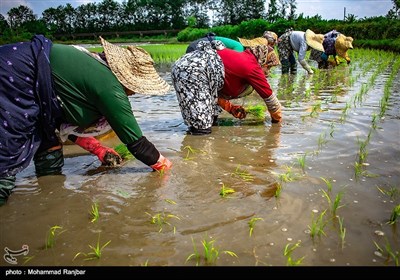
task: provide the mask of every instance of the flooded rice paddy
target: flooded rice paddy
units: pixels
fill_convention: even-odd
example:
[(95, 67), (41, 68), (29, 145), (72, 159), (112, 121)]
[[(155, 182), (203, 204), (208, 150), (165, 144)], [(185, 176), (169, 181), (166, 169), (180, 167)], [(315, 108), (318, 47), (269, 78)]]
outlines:
[[(351, 51), (352, 63), (328, 70), (321, 70), (310, 76), (299, 66), (297, 76), (281, 75), (279, 67), (273, 69), (269, 82), (284, 106), (282, 124), (270, 124), (269, 114), (261, 122), (250, 115), (240, 122), (224, 112), (210, 135), (200, 136), (187, 135), (174, 91), (164, 96), (133, 96), (131, 100), (134, 113), (144, 133), (173, 164), (173, 168), (161, 175), (133, 158), (117, 168), (102, 168), (96, 157), (73, 145), (63, 146), (66, 157), (63, 175), (35, 178), (33, 164), (17, 176), (17, 187), (6, 205), (1, 208), (0, 248), (20, 250), (24, 244), (29, 246), (29, 254), (17, 256), (17, 266), (284, 266), (288, 265), (311, 266), (399, 266), (400, 234), (399, 223), (400, 185), (400, 90), (399, 57), (391, 53), (357, 49)], [(254, 93), (234, 102), (245, 106), (262, 104), (258, 95)], [(106, 144), (114, 147), (121, 142), (111, 134), (101, 140)], [(158, 68), (164, 78), (171, 84), (169, 65)], [(91, 246), (100, 248), (101, 256), (97, 259)], [(91, 214), (96, 204), (100, 213), (97, 219)], [(11, 265), (2, 258), (1, 265)]]

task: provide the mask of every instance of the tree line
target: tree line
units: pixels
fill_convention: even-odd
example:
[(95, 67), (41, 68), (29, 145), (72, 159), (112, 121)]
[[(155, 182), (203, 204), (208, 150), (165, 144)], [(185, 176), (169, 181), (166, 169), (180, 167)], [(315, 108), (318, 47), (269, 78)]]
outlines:
[[(297, 22), (308, 21), (309, 26), (318, 26), (326, 22), (318, 15), (311, 17), (306, 17), (302, 14), (296, 14), (297, 6), (296, 0), (270, 0), (267, 6), (263, 0), (127, 0), (120, 3), (113, 0), (103, 0), (102, 2), (83, 4), (74, 9), (71, 4), (61, 5), (44, 10), (40, 18), (29, 7), (22, 5), (10, 9), (7, 13), (7, 18), (0, 14), (0, 43), (30, 39), (31, 35), (41, 33), (50, 37), (55, 34), (65, 34), (132, 31), (139, 30), (183, 30), (188, 28), (207, 29), (225, 26), (235, 26), (256, 20), (263, 20), (267, 25), (275, 27), (279, 34), (282, 27), (290, 23), (291, 27), (295, 27)], [(386, 16), (377, 19), (381, 21), (385, 20), (393, 23), (400, 19), (400, 0), (392, 0), (393, 6)], [(348, 24), (368, 22), (376, 19), (358, 19), (355, 15), (349, 14), (342, 21), (334, 20), (332, 22), (340, 22)], [(251, 35), (259, 30), (251, 30)], [(385, 24), (389, 28), (393, 24)]]

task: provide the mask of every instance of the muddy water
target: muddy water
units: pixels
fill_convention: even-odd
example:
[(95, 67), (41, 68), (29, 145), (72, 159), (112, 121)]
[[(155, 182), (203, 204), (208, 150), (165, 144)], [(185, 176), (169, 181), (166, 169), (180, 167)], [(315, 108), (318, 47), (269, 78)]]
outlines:
[[(49, 176), (36, 179), (32, 165), (18, 175), (16, 190), (6, 205), (0, 208), (1, 224), (0, 247), (19, 251), (25, 243), (29, 248), (29, 254), (17, 256), (17, 266), (185, 266), (206, 265), (203, 244), (207, 244), (220, 254), (217, 259), (209, 258), (208, 265), (223, 266), (284, 266), (288, 265), (315, 266), (395, 266), (394, 258), (388, 258), (389, 252), (399, 253), (400, 247), (399, 219), (393, 225), (388, 223), (394, 207), (400, 203), (400, 144), (400, 92), (399, 73), (395, 76), (387, 109), (383, 117), (374, 122), (373, 115), (381, 112), (380, 102), (394, 61), (377, 72), (380, 60), (362, 58), (354, 49), (352, 64), (307, 76), (300, 67), (296, 77), (281, 76), (279, 68), (274, 69), (269, 81), (282, 102), (284, 122), (280, 125), (270, 125), (269, 116), (260, 121), (250, 116), (244, 121), (235, 120), (225, 113), (221, 115), (210, 136), (187, 136), (174, 91), (162, 97), (135, 96), (131, 98), (133, 110), (144, 133), (173, 163), (173, 169), (161, 175), (134, 159), (117, 168), (102, 168), (95, 157), (75, 146), (65, 145), (65, 165), (62, 176)], [(259, 104), (261, 100), (255, 93), (235, 103), (244, 105)], [(359, 159), (360, 145), (367, 142), (361, 171), (356, 173), (355, 164)], [(93, 251), (88, 245), (103, 247), (100, 259), (87, 260)], [(101, 215), (96, 222), (91, 222), (90, 210), (96, 201)], [(359, 93), (369, 82), (376, 70), (376, 78), (360, 99)], [(115, 137), (104, 138), (104, 144), (114, 146), (120, 143)], [(52, 226), (59, 226), (54, 239), (47, 237)], [(169, 69), (165, 67), (159, 70), (171, 84)], [(235, 190), (224, 197), (220, 194), (222, 188)], [(194, 246), (200, 259), (188, 256), (196, 253)], [(46, 249), (46, 241), (55, 241)], [(10, 265), (2, 258), (1, 265)]]

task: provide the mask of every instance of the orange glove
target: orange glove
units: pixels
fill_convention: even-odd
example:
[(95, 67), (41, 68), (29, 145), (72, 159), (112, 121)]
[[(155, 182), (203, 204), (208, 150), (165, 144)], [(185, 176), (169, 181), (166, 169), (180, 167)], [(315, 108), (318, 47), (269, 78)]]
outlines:
[(282, 117), (282, 115), (281, 108), (278, 109), (278, 110), (274, 112), (270, 112), (271, 120), (272, 123), (279, 123), (281, 121)]
[(235, 118), (242, 119), (246, 118), (247, 113), (243, 107), (239, 105), (234, 105), (229, 101), (223, 98), (218, 98), (218, 105), (220, 106), (226, 111), (233, 115)]
[(111, 166), (116, 165), (121, 163), (122, 159), (118, 153), (114, 150), (111, 148), (103, 146), (101, 144), (96, 138), (92, 137), (77, 137), (77, 138), (74, 143), (78, 145), (84, 149), (97, 156), (102, 163), (104, 165)]
[(149, 167), (153, 168), (156, 171), (164, 171), (170, 169), (172, 166), (172, 162), (171, 162), (166, 158), (162, 155), (160, 154), (158, 161), (154, 164)]

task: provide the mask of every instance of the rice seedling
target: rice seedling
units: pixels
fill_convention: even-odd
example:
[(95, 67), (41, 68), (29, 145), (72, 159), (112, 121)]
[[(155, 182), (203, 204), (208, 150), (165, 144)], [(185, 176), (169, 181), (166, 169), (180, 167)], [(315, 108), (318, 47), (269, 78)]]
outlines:
[(287, 259), (287, 266), (296, 266), (301, 264), (305, 257), (305, 256), (302, 257), (296, 260), (292, 258), (292, 254), (294, 250), (300, 246), (301, 241), (300, 241), (295, 244), (289, 243), (285, 246), (284, 251), (284, 255)]
[(335, 129), (335, 125), (336, 124), (332, 123), (330, 125), (330, 130), (329, 134), (331, 138), (333, 138), (333, 134)]
[(318, 149), (321, 149), (324, 144), (328, 143), (328, 140), (326, 138), (326, 133), (324, 132), (320, 134), (318, 140)]
[(377, 189), (383, 194), (388, 196), (392, 199), (396, 199), (400, 194), (400, 190), (394, 187), (390, 187), (389, 190), (385, 190), (383, 189), (378, 186), (377, 185)]
[(336, 194), (335, 199), (333, 202), (332, 207), (331, 205), (331, 210), (332, 216), (336, 216), (336, 214), (338, 209), (344, 206), (345, 205), (340, 205), (340, 202), (342, 198), (342, 196), (344, 192), (345, 191), (341, 191)]
[(338, 217), (339, 225), (339, 234), (341, 241), (341, 247), (343, 250), (345, 242), (346, 229), (343, 225), (343, 222), (344, 218), (342, 218)]
[(166, 202), (172, 204), (176, 205), (177, 203), (174, 201), (170, 199), (165, 199)]
[(236, 193), (235, 192), (235, 190), (234, 189), (225, 187), (225, 183), (224, 185), (223, 183), (220, 191), (220, 195), (224, 198), (228, 196), (230, 194)]
[(313, 240), (315, 237), (316, 236), (326, 235), (324, 231), (324, 229), (327, 223), (328, 222), (324, 221), (324, 217), (326, 213), (327, 210), (322, 211), (319, 216), (315, 218), (314, 212), (312, 212), (312, 220), (311, 227), (309, 224), (308, 227), (310, 230), (310, 235)]
[(373, 113), (372, 116), (372, 128), (375, 129), (377, 128), (378, 116), (376, 113)]
[(359, 148), (358, 157), (358, 162), (361, 164), (365, 163), (368, 155), (367, 147), (368, 141), (369, 143), (369, 139), (368, 137), (365, 141), (361, 141), (358, 139)]
[(258, 119), (264, 119), (265, 117), (266, 110), (266, 106), (261, 104), (256, 104), (258, 105), (249, 106), (245, 108), (246, 113), (250, 114), (257, 118)]
[(248, 171), (240, 169), (240, 165), (238, 165), (233, 173), (231, 173), (232, 176), (236, 176), (241, 178), (243, 180), (249, 182), (254, 180), (254, 176), (249, 173)]
[(26, 264), (34, 258), (36, 256), (27, 256), (23, 257), (24, 263), (23, 261), (24, 266)]
[(151, 214), (146, 212), (146, 214), (150, 216), (151, 218), (151, 223), (157, 225), (159, 229), (158, 232), (161, 232), (163, 229), (164, 225), (169, 225), (167, 226), (173, 227), (173, 231), (175, 235), (176, 230), (175, 226), (171, 225), (167, 220), (172, 219), (170, 218), (175, 218), (179, 220), (181, 219), (178, 216), (170, 214), (165, 214), (164, 212), (155, 214), (156, 215), (151, 215)]
[(186, 158), (185, 156), (184, 160), (191, 160), (194, 158), (189, 156), (192, 154), (196, 154), (200, 152), (204, 154), (207, 152), (203, 152), (205, 151), (195, 149), (190, 146), (186, 146), (182, 149), (187, 150)]
[(377, 250), (380, 254), (385, 255), (386, 253), (386, 263), (388, 263), (392, 260), (394, 261), (395, 265), (395, 266), (399, 266), (400, 251), (398, 250), (393, 250), (391, 245), (387, 239), (386, 238), (385, 249), (382, 249), (374, 240), (375, 247), (376, 245)]
[(90, 213), (91, 218), (91, 222), (93, 223), (97, 221), (99, 219), (100, 215), (97, 202), (94, 202), (92, 205)]
[(57, 236), (66, 231), (67, 230), (62, 230), (62, 227), (60, 226), (54, 225), (56, 226), (52, 226), (48, 231), (46, 235), (45, 248), (45, 249), (52, 248), (54, 247), (56, 238)]
[(298, 157), (297, 160), (298, 163), (304, 174), (305, 170), (306, 162), (306, 157), (307, 153), (304, 153), (304, 154)]
[[(192, 242), (194, 250), (194, 253), (191, 254), (187, 257), (186, 262), (190, 261), (191, 259), (195, 259), (196, 261), (196, 266), (198, 266), (202, 260), (204, 261), (206, 265), (214, 264), (217, 260), (219, 256), (219, 249), (214, 246), (214, 244), (215, 240), (210, 240), (202, 239), (201, 243), (203, 247), (203, 255), (201, 255), (197, 249), (196, 245), (192, 236)], [(226, 251), (221, 251), (224, 253), (229, 255), (233, 257), (238, 257), (234, 252), (224, 250)], [(209, 239), (208, 236), (207, 239)]]
[(135, 157), (130, 153), (130, 152), (126, 146), (126, 145), (121, 143), (114, 147), (114, 150), (120, 155), (123, 160), (129, 160)]
[(287, 165), (282, 166), (287, 170), (283, 173), (275, 173), (278, 177), (278, 178), (281, 183), (285, 183), (292, 182), (296, 180), (300, 177), (299, 174), (293, 172), (292, 167)]
[(148, 266), (148, 260), (146, 260), (145, 263), (141, 264), (141, 266), (146, 267)]
[(392, 225), (396, 223), (398, 218), (400, 217), (400, 204), (399, 204), (393, 208), (391, 215), (389, 219), (388, 224), (391, 224)]
[(310, 117), (314, 117), (318, 116), (320, 111), (321, 111), (321, 101), (318, 101), (311, 106), (311, 111), (309, 115)]
[(327, 179), (323, 177), (320, 177), (325, 183), (327, 185), (328, 189), (328, 193), (331, 193), (332, 191), (332, 181), (334, 180), (330, 179)]
[(149, 52), (153, 59), (156, 64), (163, 63), (172, 63), (178, 59), (184, 54), (185, 54), (187, 46), (186, 44), (168, 44), (162, 45), (158, 44), (156, 45), (152, 44), (154, 45), (149, 44), (151, 45), (145, 45), (139, 46)]
[(255, 223), (260, 220), (264, 220), (261, 218), (254, 217), (248, 222), (249, 228), (249, 236), (251, 237), (254, 230)]
[(363, 164), (356, 161), (354, 164), (355, 176), (355, 177), (357, 181), (359, 177), (365, 172), (364, 170), (364, 166)]
[(90, 245), (90, 244), (88, 245), (91, 250), (92, 248), (92, 251), (88, 253), (86, 253), (80, 252), (75, 255), (73, 259), (74, 261), (79, 255), (83, 255), (87, 258), (84, 259), (85, 261), (90, 260), (99, 259), (101, 258), (103, 249), (112, 241), (110, 240), (106, 242), (106, 243), (101, 246), (100, 245), (100, 234), (99, 232), (97, 243), (95, 246)]
[(282, 185), (281, 183), (277, 183), (277, 187), (275, 191), (275, 195), (274, 193), (275, 198), (279, 198), (281, 194), (282, 190)]

